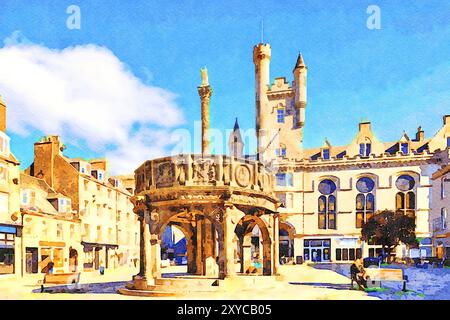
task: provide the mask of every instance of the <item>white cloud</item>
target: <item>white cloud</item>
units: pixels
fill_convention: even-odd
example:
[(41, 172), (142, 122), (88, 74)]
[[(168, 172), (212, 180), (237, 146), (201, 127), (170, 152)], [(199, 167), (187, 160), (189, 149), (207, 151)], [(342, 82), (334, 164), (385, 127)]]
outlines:
[(176, 96), (167, 90), (145, 84), (139, 79), (107, 48), (91, 45), (71, 47), (61, 50), (50, 49), (42, 45), (33, 44), (19, 33), (15, 32), (4, 41), (6, 47), (0, 48), (0, 92), (8, 106), (8, 129), (25, 137), (35, 130), (48, 134), (60, 134), (67, 143), (86, 146), (97, 153), (103, 153), (110, 157), (112, 170), (116, 173), (133, 170), (143, 161), (154, 155), (161, 155), (170, 143), (168, 136), (171, 128), (184, 122), (182, 113), (175, 100)]

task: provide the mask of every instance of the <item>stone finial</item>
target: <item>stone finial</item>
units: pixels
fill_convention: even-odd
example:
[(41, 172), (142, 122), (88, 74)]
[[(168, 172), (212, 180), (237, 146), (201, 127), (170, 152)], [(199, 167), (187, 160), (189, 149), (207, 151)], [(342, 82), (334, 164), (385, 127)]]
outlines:
[(201, 69), (201, 74), (202, 82), (201, 86), (207, 86), (209, 85), (208, 76), (208, 71), (206, 67), (202, 68)]

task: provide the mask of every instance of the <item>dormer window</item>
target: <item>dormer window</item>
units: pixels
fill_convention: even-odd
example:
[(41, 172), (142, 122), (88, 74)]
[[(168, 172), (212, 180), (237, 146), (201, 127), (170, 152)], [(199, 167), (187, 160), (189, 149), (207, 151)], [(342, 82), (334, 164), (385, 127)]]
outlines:
[(24, 205), (33, 205), (35, 202), (35, 191), (33, 190), (22, 190), (21, 193), (21, 204)]
[(277, 109), (277, 122), (280, 123), (284, 123), (285, 121), (285, 110), (283, 109)]
[(360, 146), (360, 153), (359, 151), (360, 156), (365, 157), (369, 157), (371, 153), (371, 143), (361, 143)]
[(10, 139), (5, 133), (1, 133), (0, 136), (0, 153), (5, 154), (9, 154), (10, 150)]
[(58, 207), (57, 209), (59, 213), (66, 213), (71, 211), (71, 200), (67, 198), (58, 198)]
[(322, 154), (322, 156), (324, 160), (329, 160), (330, 158), (330, 149), (326, 148), (327, 149), (323, 149)]
[(102, 182), (104, 181), (105, 176), (105, 172), (102, 170), (96, 169), (98, 170), (92, 170), (92, 176), (98, 180)]
[(405, 155), (409, 153), (409, 144), (407, 143), (401, 143), (400, 147), (401, 151), (401, 153)]

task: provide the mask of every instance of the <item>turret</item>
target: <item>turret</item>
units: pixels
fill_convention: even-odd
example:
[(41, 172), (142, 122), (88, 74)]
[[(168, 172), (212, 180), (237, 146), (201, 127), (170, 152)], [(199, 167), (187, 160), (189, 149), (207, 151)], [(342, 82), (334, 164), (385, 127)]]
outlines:
[(303, 58), (301, 53), (300, 53), (297, 60), (295, 67), (293, 71), (294, 77), (294, 82), (293, 86), (295, 93), (296, 122), (297, 127), (303, 127), (305, 122), (305, 111), (307, 103), (307, 75), (308, 69), (304, 62)]
[(229, 138), (228, 143), (230, 156), (233, 157), (238, 158), (242, 158), (243, 156), (243, 146), (244, 148), (243, 140), (241, 135), (239, 126), (237, 117), (236, 119), (233, 131), (230, 135)]
[(264, 143), (268, 143), (265, 140), (266, 132), (271, 126), (270, 120), (268, 116), (269, 115), (267, 93), (269, 87), (270, 77), (271, 46), (268, 44), (261, 43), (254, 47), (253, 54), (253, 60), (255, 67), (255, 82), (256, 104), (256, 130), (258, 145), (258, 157), (265, 147)]

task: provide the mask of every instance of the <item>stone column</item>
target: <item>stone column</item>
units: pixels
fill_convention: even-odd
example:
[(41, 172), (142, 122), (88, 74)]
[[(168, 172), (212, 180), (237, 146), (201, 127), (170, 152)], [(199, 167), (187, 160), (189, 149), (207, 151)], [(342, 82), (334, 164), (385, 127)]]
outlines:
[(139, 273), (135, 276), (133, 278), (134, 287), (139, 290), (147, 290), (148, 285), (154, 282), (151, 266), (151, 254), (149, 246), (150, 246), (150, 234), (149, 227), (145, 220), (144, 214), (139, 217), (140, 227), (140, 260)]
[(210, 111), (209, 113), (210, 105), (210, 98), (213, 92), (208, 82), (208, 77), (206, 68), (201, 70), (202, 76), (202, 84), (198, 88), (198, 92), (201, 99), (202, 136), (202, 155), (210, 155), (210, 139), (209, 135), (210, 123)]
[(274, 213), (273, 218), (273, 274), (278, 274), (279, 264), (279, 215)]
[(195, 274), (197, 270), (196, 263), (196, 244), (195, 246), (196, 240), (196, 234), (194, 233), (190, 233), (189, 238), (190, 236), (190, 239), (186, 239), (187, 241), (187, 264), (188, 262), (187, 269), (189, 274)]
[(218, 275), (217, 270), (217, 266), (216, 259), (214, 251), (215, 239), (215, 231), (214, 226), (210, 220), (206, 219), (203, 221), (204, 225), (203, 250), (204, 254), (204, 275), (212, 277), (216, 277)]
[(199, 275), (204, 275), (204, 259), (203, 242), (204, 234), (203, 229), (204, 225), (204, 221), (202, 216), (196, 216), (196, 248), (196, 274)]
[(263, 258), (262, 256), (263, 262), (263, 274), (266, 275), (271, 275), (272, 273), (272, 250), (271, 245), (272, 247), (272, 243), (269, 239), (265, 239), (262, 241), (263, 245)]
[(161, 246), (160, 248), (161, 241), (157, 236), (153, 235), (152, 234), (152, 238), (150, 241), (151, 247), (150, 249), (152, 261), (151, 266), (151, 270), (152, 278), (155, 279), (161, 277)]
[(234, 240), (235, 234), (236, 221), (234, 221), (236, 218), (231, 207), (227, 207), (226, 210), (223, 223), (224, 229), (224, 243), (225, 265), (225, 274), (227, 277), (236, 275), (234, 259), (235, 244)]

